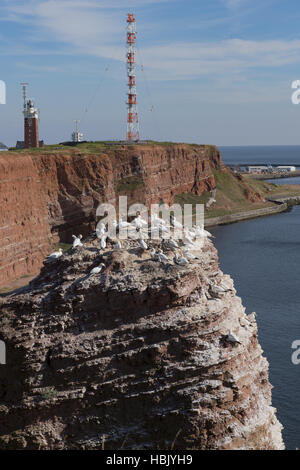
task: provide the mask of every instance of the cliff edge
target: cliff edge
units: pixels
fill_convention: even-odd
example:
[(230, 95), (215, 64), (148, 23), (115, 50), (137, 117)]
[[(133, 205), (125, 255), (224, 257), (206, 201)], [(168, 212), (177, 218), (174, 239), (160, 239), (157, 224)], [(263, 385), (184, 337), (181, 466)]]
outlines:
[[(162, 263), (152, 260), (148, 251), (142, 252), (135, 241), (126, 241), (122, 250), (115, 251), (109, 242), (107, 249), (99, 253), (96, 240), (91, 240), (79, 251), (70, 250), (58, 260), (44, 266), (39, 276), (21, 293), (2, 299), (0, 322), (1, 339), (7, 344), (7, 365), (0, 368), (0, 449), (100, 449), (104, 441), (106, 449), (231, 449), (283, 449), (281, 426), (271, 405), (271, 386), (268, 379), (268, 365), (257, 340), (257, 327), (254, 314), (247, 316), (230, 278), (219, 270), (217, 253), (211, 242), (206, 240), (203, 247), (194, 253), (198, 259), (183, 267), (172, 262), (174, 253), (166, 251), (170, 261)], [(89, 271), (100, 263), (106, 264), (101, 274), (91, 275)], [(229, 343), (227, 335), (230, 330), (237, 336), (239, 343)], [(149, 245), (157, 249), (160, 242), (150, 241)]]
[(143, 203), (148, 206), (152, 203), (172, 203), (176, 195), (189, 192), (198, 195), (215, 187), (213, 169), (220, 169), (224, 167), (217, 147), (183, 144), (115, 145), (91, 144), (85, 148), (81, 147), (33, 151), (9, 152), (0, 155), (0, 286), (23, 276), (37, 273), (45, 257), (50, 251), (53, 243), (60, 242), (70, 243), (72, 233), (81, 233), (85, 236), (94, 228), (96, 208), (100, 203), (107, 202), (116, 204), (119, 195), (127, 195), (129, 204), (136, 202)]

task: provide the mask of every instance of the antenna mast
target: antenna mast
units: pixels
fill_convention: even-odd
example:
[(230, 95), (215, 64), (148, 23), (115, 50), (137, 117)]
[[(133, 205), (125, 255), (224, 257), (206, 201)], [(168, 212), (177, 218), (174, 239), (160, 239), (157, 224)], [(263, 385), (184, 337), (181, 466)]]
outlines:
[(24, 108), (24, 113), (25, 113), (27, 105), (27, 89), (28, 83), (21, 83), (23, 91)]
[(136, 85), (135, 66), (135, 53), (136, 31), (136, 22), (135, 18), (133, 14), (128, 14), (127, 21), (128, 25), (127, 30), (127, 70), (129, 82), (128, 85), (128, 98), (127, 105), (128, 109), (127, 124), (127, 133), (126, 138), (127, 142), (139, 141), (140, 139), (139, 125), (137, 105)]

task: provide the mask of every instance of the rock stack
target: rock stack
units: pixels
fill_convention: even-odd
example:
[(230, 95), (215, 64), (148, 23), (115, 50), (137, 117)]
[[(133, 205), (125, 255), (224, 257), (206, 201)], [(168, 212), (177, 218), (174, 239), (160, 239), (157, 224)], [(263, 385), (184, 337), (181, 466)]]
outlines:
[[(284, 449), (281, 427), (271, 403), (271, 386), (268, 379), (268, 365), (257, 339), (257, 327), (254, 314), (247, 316), (240, 300), (237, 296), (231, 278), (220, 272), (216, 250), (207, 238), (195, 260), (182, 267), (173, 262), (174, 251), (169, 252), (158, 242), (149, 242), (149, 250), (141, 250), (136, 241), (128, 241), (117, 252), (109, 242), (106, 249), (99, 253), (97, 240), (91, 240), (78, 250), (70, 250), (52, 263), (46, 263), (41, 272), (23, 292), (5, 298), (1, 306), (0, 324), (1, 338), (7, 344), (7, 365), (0, 367), (0, 449), (101, 449), (103, 444), (108, 449)], [(158, 262), (150, 257), (150, 249), (162, 247), (170, 261)], [(91, 274), (91, 270), (102, 263), (106, 266), (98, 274)], [(228, 336), (230, 331), (239, 342), (232, 342)]]

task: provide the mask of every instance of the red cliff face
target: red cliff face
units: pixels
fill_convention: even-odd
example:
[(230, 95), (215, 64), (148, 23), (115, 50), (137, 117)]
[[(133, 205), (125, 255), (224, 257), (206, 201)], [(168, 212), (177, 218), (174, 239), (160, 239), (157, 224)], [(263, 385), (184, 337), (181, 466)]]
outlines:
[(161, 202), (172, 203), (175, 195), (185, 192), (192, 192), (199, 195), (215, 186), (212, 168), (219, 168), (223, 166), (220, 154), (216, 147), (180, 144), (176, 145), (147, 145), (118, 147), (94, 154), (82, 154), (77, 148), (64, 153), (10, 153), (0, 156), (0, 286), (21, 276), (37, 272), (45, 256), (51, 248), (51, 243), (58, 241), (70, 242), (72, 233), (82, 232), (84, 236), (90, 231), (95, 219), (96, 207), (102, 202), (116, 203), (119, 195), (127, 195), (129, 204), (139, 202), (148, 205)]

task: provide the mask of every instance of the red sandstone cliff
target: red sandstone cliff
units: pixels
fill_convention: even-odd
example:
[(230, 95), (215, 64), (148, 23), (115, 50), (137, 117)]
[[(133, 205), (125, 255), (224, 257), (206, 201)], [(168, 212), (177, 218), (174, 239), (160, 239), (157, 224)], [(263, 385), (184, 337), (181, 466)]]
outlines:
[(70, 242), (72, 233), (88, 234), (95, 219), (95, 210), (100, 202), (115, 202), (119, 195), (128, 195), (129, 203), (138, 202), (149, 204), (162, 201), (168, 203), (172, 202), (175, 195), (185, 192), (192, 192), (199, 194), (214, 187), (215, 183), (211, 169), (223, 167), (219, 151), (213, 146), (194, 146), (185, 144), (165, 145), (119, 146), (97, 154), (82, 154), (79, 149), (58, 153), (41, 152), (35, 153), (8, 153), (0, 156), (0, 286), (21, 276), (37, 272), (45, 256), (51, 248), (51, 243), (58, 241)]

